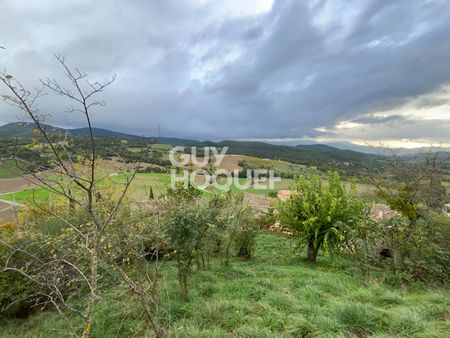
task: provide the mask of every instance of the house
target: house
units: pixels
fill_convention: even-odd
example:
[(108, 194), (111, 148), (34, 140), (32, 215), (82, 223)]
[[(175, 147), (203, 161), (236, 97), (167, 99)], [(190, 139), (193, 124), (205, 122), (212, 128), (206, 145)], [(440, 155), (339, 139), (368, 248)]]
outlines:
[(280, 190), (279, 192), (278, 190), (277, 197), (282, 201), (287, 201), (290, 197), (292, 193), (291, 191), (287, 190)]

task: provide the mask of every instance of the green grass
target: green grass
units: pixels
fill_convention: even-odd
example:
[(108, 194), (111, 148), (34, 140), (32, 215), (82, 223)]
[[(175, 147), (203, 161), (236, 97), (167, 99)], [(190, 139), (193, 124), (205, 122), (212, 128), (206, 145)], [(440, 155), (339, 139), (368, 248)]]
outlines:
[[(171, 184), (171, 175), (163, 173), (141, 173), (136, 175), (131, 187), (132, 193), (136, 200), (144, 200), (148, 194), (148, 190), (151, 186), (155, 194), (165, 193), (167, 189)], [(289, 185), (292, 180), (288, 179), (282, 179), (282, 181), (275, 184), (275, 189), (267, 189), (261, 190), (251, 187), (244, 191), (258, 195), (267, 195), (269, 191), (277, 191), (281, 189), (288, 189)], [(240, 178), (239, 181), (241, 185), (245, 185), (245, 178)], [(233, 191), (239, 191), (235, 185), (233, 185), (229, 188)], [(121, 181), (124, 179), (120, 176), (116, 176), (117, 181)], [(203, 184), (203, 181), (198, 183)], [(267, 183), (261, 183), (265, 185)]]
[(30, 189), (24, 190), (20, 192), (3, 194), (0, 195), (0, 199), (19, 202), (20, 203), (35, 203), (40, 204), (47, 203), (52, 193), (48, 190), (43, 188), (36, 188), (34, 189)]
[(151, 149), (162, 150), (166, 150), (168, 151), (175, 147), (174, 146), (169, 144), (153, 144), (148, 147)]
[[(160, 173), (137, 173), (131, 187), (130, 192), (135, 200), (140, 201), (149, 199), (148, 197), (150, 186), (155, 194), (155, 195), (159, 195), (166, 192), (168, 187), (170, 187), (171, 177), (170, 179), (170, 174)], [(114, 178), (119, 182), (123, 182), (125, 178), (120, 175)]]
[[(292, 254), (293, 242), (278, 235), (262, 233), (258, 237), (256, 253), (251, 261), (232, 261), (228, 268), (220, 265), (219, 261), (213, 261), (211, 270), (199, 271), (190, 279), (190, 302), (179, 301), (175, 262), (167, 262), (163, 267), (163, 277), (160, 281), (159, 295), (161, 307), (158, 313), (160, 323), (164, 325), (168, 337), (362, 337), (366, 336), (383, 337), (445, 337), (450, 329), (450, 293), (448, 289), (400, 289), (367, 280), (348, 266), (347, 262), (320, 257), (318, 265), (311, 265)], [(111, 288), (104, 294), (95, 312), (92, 337), (149, 337), (140, 309), (119, 284)], [(17, 320), (0, 323), (0, 337), (54, 337), (69, 336), (69, 332), (79, 334), (80, 322), (73, 314), (66, 313), (64, 318), (55, 312), (47, 312), (36, 315), (26, 320)]]
[(295, 164), (284, 161), (280, 161), (260, 158), (248, 156), (243, 156), (244, 159), (243, 162), (249, 169), (262, 169), (260, 168), (270, 169), (275, 171), (277, 175), (284, 174), (292, 175), (296, 176), (307, 173), (307, 167), (303, 165)]
[[(171, 184), (171, 175), (164, 173), (140, 173), (136, 175), (131, 187), (131, 192), (134, 199), (138, 201), (146, 200), (148, 197), (148, 193), (151, 186), (156, 196), (165, 193)], [(256, 189), (252, 186), (244, 191), (246, 192), (261, 196), (267, 196), (271, 192), (276, 192), (280, 190), (288, 189), (293, 180), (291, 179), (282, 178), (280, 182), (275, 183), (274, 189)], [(356, 186), (358, 196), (364, 200), (370, 202), (377, 199), (376, 198), (372, 185), (357, 183)], [(25, 190), (20, 193), (0, 195), (0, 199), (13, 200), (15, 194), (16, 201), (22, 203), (29, 203), (33, 202), (33, 190)], [(47, 203), (50, 192), (44, 189), (34, 189), (36, 201), (39, 203)], [(120, 175), (113, 178), (118, 182), (124, 182), (124, 177)], [(245, 185), (246, 179), (244, 178), (239, 178), (239, 185)], [(229, 188), (233, 191), (240, 191), (234, 184)], [(268, 183), (263, 182), (260, 184), (268, 186)]]
[(18, 175), (15, 170), (11, 170), (15, 167), (11, 166), (10, 166), (6, 163), (0, 163), (0, 179), (4, 179), (17, 177)]

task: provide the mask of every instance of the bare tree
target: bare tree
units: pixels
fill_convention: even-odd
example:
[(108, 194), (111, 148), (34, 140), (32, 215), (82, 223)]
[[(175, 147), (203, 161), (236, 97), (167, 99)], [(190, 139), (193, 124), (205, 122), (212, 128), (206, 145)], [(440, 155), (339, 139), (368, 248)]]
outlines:
[(425, 206), (436, 210), (440, 210), (445, 202), (446, 198), (446, 192), (445, 188), (441, 183), (443, 175), (442, 171), (443, 165), (439, 158), (439, 152), (427, 151), (429, 152), (419, 154), (402, 156), (394, 152), (382, 154), (387, 164), (387, 168), (383, 175), (373, 179), (373, 183), (379, 196), (384, 199), (391, 208), (398, 211), (404, 216), (408, 218), (411, 226), (415, 224), (417, 219), (421, 217), (420, 212), (421, 206)]
[[(76, 68), (70, 68), (62, 56), (57, 55), (56, 59), (62, 67), (70, 84), (69, 89), (54, 79), (41, 80), (41, 85), (32, 91), (28, 90), (17, 80), (5, 71), (0, 73), (0, 80), (11, 94), (3, 95), (3, 99), (9, 104), (19, 108), (34, 124), (38, 133), (48, 147), (53, 159), (48, 168), (40, 168), (15, 156), (16, 166), (37, 185), (44, 188), (68, 201), (71, 208), (78, 208), (82, 210), (88, 221), (81, 225), (39, 204), (37, 206), (72, 229), (80, 246), (89, 257), (89, 271), (84, 271), (78, 264), (63, 257), (56, 258), (50, 261), (43, 261), (26, 249), (10, 247), (11, 253), (6, 261), (5, 270), (14, 271), (23, 275), (39, 285), (48, 292), (41, 297), (59, 309), (59, 303), (80, 315), (85, 321), (82, 337), (88, 337), (91, 331), (94, 309), (101, 296), (101, 288), (99, 284), (99, 266), (103, 263), (113, 267), (117, 271), (127, 287), (137, 298), (144, 310), (145, 316), (156, 336), (161, 337), (163, 333), (156, 320), (149, 304), (154, 301), (151, 295), (136, 281), (131, 278), (114, 258), (100, 245), (108, 236), (107, 230), (121, 207), (140, 164), (125, 167), (121, 173), (125, 180), (123, 188), (115, 201), (109, 201), (107, 211), (100, 210), (102, 183), (107, 176), (99, 174), (95, 138), (91, 118), (91, 112), (93, 108), (106, 105), (103, 101), (97, 99), (98, 95), (114, 82), (115, 76), (105, 81), (89, 82), (87, 74)], [(37, 102), (45, 89), (68, 99), (74, 104), (68, 111), (82, 114), (88, 126), (90, 145), (90, 150), (82, 170), (75, 164), (81, 160), (74, 160), (60, 137), (56, 137), (45, 123), (46, 116), (40, 113), (37, 107)], [(68, 267), (88, 286), (87, 304), (83, 311), (73, 308), (65, 299), (59, 287), (62, 271), (57, 269), (62, 265)], [(19, 252), (29, 258), (31, 268), (25, 270), (16, 268), (10, 264), (12, 257)], [(40, 169), (50, 170), (51, 174), (43, 175), (39, 174)], [(9, 244), (1, 241), (5, 245)]]

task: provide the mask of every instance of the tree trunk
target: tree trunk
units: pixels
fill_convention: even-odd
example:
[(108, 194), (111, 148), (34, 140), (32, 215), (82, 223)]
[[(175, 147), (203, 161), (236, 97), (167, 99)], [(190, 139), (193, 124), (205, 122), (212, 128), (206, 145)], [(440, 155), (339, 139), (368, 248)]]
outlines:
[(187, 278), (187, 273), (188, 273), (185, 266), (183, 266), (183, 263), (179, 254), (177, 256), (178, 272), (178, 276), (180, 293), (180, 297), (183, 301), (188, 299)]
[[(92, 324), (94, 305), (97, 295), (98, 264), (98, 255), (97, 246), (95, 245), (91, 250), (91, 263), (90, 261), (91, 274), (90, 279), (91, 289), (88, 300), (88, 304), (86, 314), (85, 324), (83, 329), (82, 338), (87, 338), (90, 336), (90, 332), (92, 327)], [(95, 242), (98, 240), (96, 235)]]
[(179, 278), (180, 284), (180, 298), (183, 300), (188, 300), (188, 292), (187, 281), (187, 277), (185, 274), (181, 274)]
[(231, 239), (229, 243), (227, 243), (225, 251), (225, 266), (229, 267), (229, 251), (231, 243)]
[(317, 247), (314, 246), (314, 243), (311, 239), (308, 244), (307, 255), (307, 260), (313, 263), (315, 263), (316, 262), (319, 249), (320, 245), (317, 245)]

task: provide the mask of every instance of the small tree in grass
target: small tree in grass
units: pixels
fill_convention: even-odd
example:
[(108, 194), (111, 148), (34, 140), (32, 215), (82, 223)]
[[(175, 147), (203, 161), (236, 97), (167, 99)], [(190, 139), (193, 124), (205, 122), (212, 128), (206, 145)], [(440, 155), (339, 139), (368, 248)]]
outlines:
[(311, 262), (316, 262), (319, 249), (321, 249), (327, 254), (336, 245), (345, 238), (346, 233), (345, 228), (355, 223), (363, 216), (364, 204), (355, 197), (355, 191), (353, 187), (348, 191), (343, 187), (338, 172), (329, 172), (326, 184), (319, 175), (313, 175), (309, 177), (300, 176), (291, 187), (292, 195), (288, 201), (279, 203), (277, 208), (281, 225), (297, 239), (299, 247), (307, 246), (307, 259)]
[(154, 194), (153, 189), (154, 188), (150, 187), (149, 192), (149, 198), (150, 200), (154, 200), (155, 198)]
[(230, 250), (233, 245), (237, 256), (237, 257), (243, 259), (250, 259), (251, 257), (254, 246), (258, 228), (252, 208), (245, 202), (243, 194), (229, 194), (227, 197), (227, 206), (224, 211), (223, 241), (225, 261), (225, 266), (229, 265)]
[(165, 207), (162, 224), (162, 228), (168, 243), (174, 251), (174, 255), (177, 262), (179, 284), (180, 288), (180, 297), (183, 299), (188, 299), (188, 279), (191, 275), (193, 271), (193, 266), (196, 261), (203, 253), (206, 240), (208, 235), (212, 232), (219, 222), (219, 216), (223, 203), (223, 199), (218, 196), (214, 196), (211, 198), (204, 197), (192, 187), (190, 192), (182, 189), (178, 190), (172, 190), (168, 195)]

